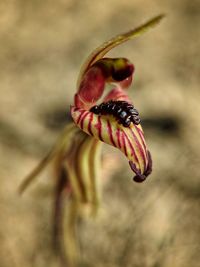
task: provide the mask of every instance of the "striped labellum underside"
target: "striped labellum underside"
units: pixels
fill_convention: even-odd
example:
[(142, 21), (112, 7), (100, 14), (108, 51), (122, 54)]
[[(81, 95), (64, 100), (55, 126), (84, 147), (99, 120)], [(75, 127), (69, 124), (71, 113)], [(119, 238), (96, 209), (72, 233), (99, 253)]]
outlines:
[(135, 124), (132, 122), (128, 127), (124, 127), (124, 125), (118, 122), (115, 116), (111, 114), (106, 114), (104, 115), (100, 114), (96, 114), (92, 111), (81, 109), (82, 108), (71, 107), (71, 114), (74, 121), (78, 127), (86, 133), (94, 137), (95, 138), (113, 146), (121, 150), (129, 160), (131, 168), (135, 173), (136, 175), (134, 180), (138, 182), (142, 182), (151, 171), (150, 157), (150, 153), (147, 151), (143, 131), (140, 124)]

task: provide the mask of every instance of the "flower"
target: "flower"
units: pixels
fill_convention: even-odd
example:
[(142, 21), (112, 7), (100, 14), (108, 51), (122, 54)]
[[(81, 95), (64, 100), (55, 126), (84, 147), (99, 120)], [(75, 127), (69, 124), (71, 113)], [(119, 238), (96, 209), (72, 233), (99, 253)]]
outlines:
[[(134, 70), (133, 64), (127, 58), (108, 58), (104, 57), (106, 53), (116, 46), (138, 35), (157, 24), (162, 19), (163, 15), (159, 15), (141, 26), (126, 33), (117, 36), (97, 48), (88, 58), (82, 68), (79, 77), (77, 85), (77, 92), (74, 97), (74, 104), (70, 107), (71, 116), (74, 122), (66, 126), (63, 133), (51, 151), (27, 177), (20, 187), (21, 194), (27, 187), (47, 165), (49, 163), (53, 162), (55, 171), (56, 183), (54, 211), (54, 244), (59, 251), (62, 251), (62, 243), (59, 238), (62, 234), (61, 222), (63, 209), (63, 196), (68, 196), (71, 202), (67, 225), (68, 229), (67, 238), (67, 247), (68, 259), (70, 266), (75, 266), (77, 259), (77, 255), (75, 231), (75, 224), (77, 216), (82, 214), (85, 207), (89, 207), (90, 213), (95, 214), (97, 210), (99, 202), (99, 171), (101, 162), (100, 159), (100, 149), (102, 142), (109, 144), (119, 149), (127, 157), (130, 166), (134, 173), (134, 181), (139, 182), (143, 182), (152, 170), (152, 164), (151, 155), (147, 148), (138, 112), (132, 103), (127, 93), (132, 81)], [(114, 88), (104, 97), (100, 104), (98, 103), (101, 99), (107, 84), (113, 84)]]
[[(134, 67), (127, 59), (121, 58), (113, 59), (107, 58), (103, 58), (92, 64), (85, 72), (80, 83), (78, 92), (75, 96), (75, 105), (71, 107), (71, 115), (76, 125), (87, 134), (96, 138), (96, 139), (116, 147), (122, 151), (128, 159), (131, 167), (135, 174), (134, 180), (137, 182), (141, 182), (145, 180), (147, 176), (151, 173), (152, 165), (151, 157), (150, 153), (147, 149), (142, 128), (140, 124), (139, 114), (132, 104), (127, 94), (127, 89), (131, 84)], [(104, 98), (103, 104), (96, 105), (97, 100), (102, 96), (106, 82), (110, 83), (114, 83), (117, 85)]]

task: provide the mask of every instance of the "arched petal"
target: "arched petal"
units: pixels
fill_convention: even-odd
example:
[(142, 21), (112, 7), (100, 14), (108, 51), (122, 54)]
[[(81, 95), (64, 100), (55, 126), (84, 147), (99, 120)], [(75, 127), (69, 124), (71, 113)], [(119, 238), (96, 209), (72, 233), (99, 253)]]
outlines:
[(77, 86), (78, 89), (81, 81), (83, 76), (90, 66), (100, 59), (108, 52), (113, 48), (129, 40), (134, 38), (150, 29), (151, 28), (157, 25), (164, 16), (165, 15), (161, 14), (151, 19), (145, 23), (138, 27), (134, 29), (124, 33), (118, 35), (108, 41), (105, 42), (93, 51), (88, 57), (82, 67), (80, 72), (78, 81)]

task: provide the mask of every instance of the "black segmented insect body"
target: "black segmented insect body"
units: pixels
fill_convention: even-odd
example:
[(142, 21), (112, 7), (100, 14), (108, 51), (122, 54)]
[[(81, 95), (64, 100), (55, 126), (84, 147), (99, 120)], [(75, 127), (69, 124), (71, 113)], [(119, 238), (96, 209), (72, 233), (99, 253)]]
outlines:
[(133, 105), (125, 101), (115, 101), (111, 100), (109, 101), (104, 103), (104, 102), (99, 105), (96, 105), (91, 108), (90, 111), (96, 114), (105, 115), (110, 114), (114, 116), (120, 124), (121, 124), (126, 127), (129, 127), (132, 121), (136, 125), (140, 123), (139, 113), (138, 112), (134, 107)]

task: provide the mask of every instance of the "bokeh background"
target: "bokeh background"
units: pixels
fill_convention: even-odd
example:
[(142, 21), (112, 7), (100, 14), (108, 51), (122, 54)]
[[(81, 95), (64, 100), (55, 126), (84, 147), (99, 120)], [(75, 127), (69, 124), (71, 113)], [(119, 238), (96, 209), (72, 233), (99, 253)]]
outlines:
[(94, 220), (83, 220), (79, 226), (79, 231), (82, 256), (82, 267), (115, 267), (119, 266), (132, 267), (200, 267), (200, 123), (199, 119), (200, 113), (200, 52), (200, 4), (198, 0), (169, 0), (157, 1), (127, 0), (121, 1), (107, 0), (96, 1), (60, 0), (56, 1), (20, 0), (0, 0), (0, 215), (0, 267), (36, 266), (58, 267), (62, 266), (55, 254), (51, 244), (52, 209), (54, 184), (49, 167), (21, 198), (17, 193), (17, 188), (23, 179), (49, 150), (70, 118), (66, 114), (75, 91), (77, 75), (81, 64), (89, 53), (102, 42), (119, 33), (135, 27), (153, 16), (165, 12), (167, 16), (160, 25), (134, 40), (122, 45), (108, 55), (128, 57), (134, 64), (136, 69), (133, 88), (130, 92), (136, 106), (140, 112), (149, 148), (153, 156), (153, 173), (144, 184), (132, 183), (132, 173), (125, 158), (118, 151), (105, 145), (104, 150), (102, 174), (102, 203), (98, 218)]

